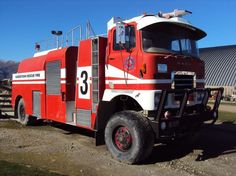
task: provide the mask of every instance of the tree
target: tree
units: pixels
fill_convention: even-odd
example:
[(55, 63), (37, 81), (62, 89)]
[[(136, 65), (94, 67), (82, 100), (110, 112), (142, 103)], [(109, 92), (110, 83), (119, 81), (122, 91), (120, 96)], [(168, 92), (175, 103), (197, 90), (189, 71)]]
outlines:
[(0, 59), (0, 80), (5, 79), (10, 79), (12, 78), (12, 74), (17, 72), (18, 65), (19, 63), (14, 61), (8, 60), (6, 60)]

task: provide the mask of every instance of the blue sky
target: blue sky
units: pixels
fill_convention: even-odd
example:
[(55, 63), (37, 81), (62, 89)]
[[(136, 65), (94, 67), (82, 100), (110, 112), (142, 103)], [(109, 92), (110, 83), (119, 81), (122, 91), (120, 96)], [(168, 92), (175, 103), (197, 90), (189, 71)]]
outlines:
[(121, 0), (117, 1), (107, 0), (25, 0), (0, 0), (0, 59), (9, 59), (19, 61), (25, 58), (31, 57), (34, 53), (34, 44), (36, 41), (40, 41), (51, 36), (50, 31), (53, 30), (58, 30), (67, 31), (74, 26), (79, 24), (85, 27), (87, 19), (90, 21), (96, 34), (101, 34), (106, 32), (106, 25), (108, 20), (113, 16), (119, 16), (125, 19), (128, 19), (141, 14), (145, 12), (155, 14), (159, 11), (166, 12), (172, 11), (175, 9), (186, 9), (192, 11), (192, 15), (185, 17), (194, 24), (208, 33), (207, 37), (199, 41), (199, 47), (206, 47), (236, 44), (236, 26), (235, 22), (236, 18), (236, 0), (148, 0)]

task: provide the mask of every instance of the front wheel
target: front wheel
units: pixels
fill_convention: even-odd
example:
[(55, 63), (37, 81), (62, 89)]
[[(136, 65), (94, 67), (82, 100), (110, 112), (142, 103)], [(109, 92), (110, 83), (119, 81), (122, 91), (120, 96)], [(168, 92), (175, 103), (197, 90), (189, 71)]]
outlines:
[(105, 131), (105, 141), (108, 149), (114, 158), (120, 161), (125, 163), (132, 164), (140, 162), (146, 159), (150, 154), (152, 150), (154, 143), (154, 135), (150, 125), (147, 119), (140, 113), (133, 111), (124, 111), (114, 114), (108, 122)]

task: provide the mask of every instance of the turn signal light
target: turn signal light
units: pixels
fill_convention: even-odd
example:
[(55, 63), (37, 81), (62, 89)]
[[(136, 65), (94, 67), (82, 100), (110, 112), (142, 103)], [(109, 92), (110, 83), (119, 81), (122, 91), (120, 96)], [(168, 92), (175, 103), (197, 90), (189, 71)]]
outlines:
[(141, 71), (142, 73), (146, 74), (146, 64), (144, 64), (146, 63), (142, 64)]

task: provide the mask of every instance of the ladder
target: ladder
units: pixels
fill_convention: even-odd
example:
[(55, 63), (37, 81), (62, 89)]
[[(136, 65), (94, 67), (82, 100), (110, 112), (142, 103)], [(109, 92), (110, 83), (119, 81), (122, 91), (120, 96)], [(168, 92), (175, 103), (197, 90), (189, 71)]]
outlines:
[(92, 52), (91, 50), (92, 58), (91, 56), (92, 60), (92, 112), (96, 112), (96, 109), (99, 102), (99, 70), (99, 38), (97, 37), (92, 39), (92, 45), (91, 43)]

